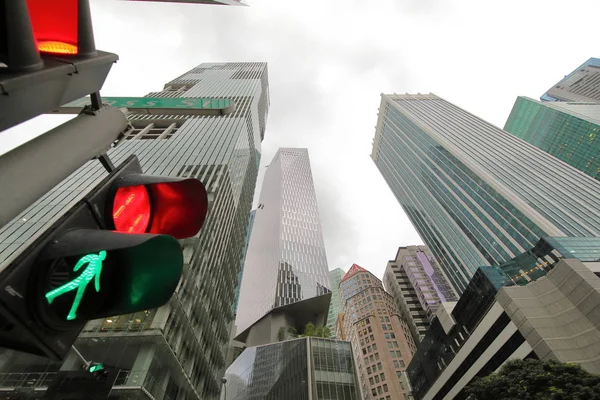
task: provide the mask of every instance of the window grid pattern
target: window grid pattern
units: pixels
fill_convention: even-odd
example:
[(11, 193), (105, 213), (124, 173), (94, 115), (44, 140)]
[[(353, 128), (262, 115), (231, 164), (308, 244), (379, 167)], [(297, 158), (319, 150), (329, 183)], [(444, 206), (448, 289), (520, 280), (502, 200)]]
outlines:
[[(562, 103), (543, 103), (524, 97), (518, 97), (506, 123), (504, 129), (519, 138), (543, 150), (594, 178), (600, 181), (600, 103), (592, 105), (583, 103), (570, 103), (568, 108), (561, 107)], [(594, 110), (598, 118), (591, 118), (577, 113), (578, 108), (585, 113), (593, 114)]]
[(374, 144), (372, 157), (383, 176), (457, 291), (462, 292), (477, 267), (488, 264), (497, 265), (523, 252), (534, 245), (542, 235), (597, 235), (600, 231), (600, 203), (598, 182), (577, 171), (566, 168), (559, 160), (433, 95), (384, 95)]
[(392, 296), (385, 291), (380, 280), (367, 271), (354, 264), (339, 285), (342, 294), (344, 315), (344, 328), (348, 339), (352, 345), (364, 399), (369, 400), (380, 400), (389, 397), (401, 400), (405, 398), (405, 392), (402, 382), (401, 377), (416, 350), (416, 346), (407, 323), (400, 315)]
[(304, 400), (309, 398), (308, 391), (312, 392), (316, 400), (361, 400), (357, 382), (350, 342), (317, 338), (302, 338), (267, 345), (247, 348), (226, 371), (227, 385), (227, 400), (259, 399), (263, 400)]
[(247, 252), (242, 283), (240, 291), (239, 311), (236, 318), (237, 332), (241, 333), (274, 308), (325, 294), (330, 291), (327, 261), (320, 223), (315, 191), (307, 149), (280, 148), (266, 171)]

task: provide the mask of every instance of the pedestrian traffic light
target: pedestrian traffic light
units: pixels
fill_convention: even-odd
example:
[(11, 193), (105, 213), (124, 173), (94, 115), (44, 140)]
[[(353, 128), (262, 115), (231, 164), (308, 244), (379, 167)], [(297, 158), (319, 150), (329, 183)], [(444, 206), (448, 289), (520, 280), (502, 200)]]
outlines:
[(169, 301), (181, 277), (183, 265), (182, 251), (177, 239), (195, 236), (203, 225), (207, 212), (208, 202), (206, 190), (199, 180), (144, 175), (136, 158), (132, 156), (39, 237), (0, 274), (0, 313), (4, 318), (4, 330), (0, 322), (0, 346), (47, 356), (57, 359), (63, 358), (85, 324), (89, 320), (141, 311), (158, 307)]
[(96, 50), (88, 0), (0, 0), (0, 131), (4, 130), (38, 115), (50, 112), (69, 102), (93, 93), (99, 92), (113, 64), (118, 59), (117, 55)]

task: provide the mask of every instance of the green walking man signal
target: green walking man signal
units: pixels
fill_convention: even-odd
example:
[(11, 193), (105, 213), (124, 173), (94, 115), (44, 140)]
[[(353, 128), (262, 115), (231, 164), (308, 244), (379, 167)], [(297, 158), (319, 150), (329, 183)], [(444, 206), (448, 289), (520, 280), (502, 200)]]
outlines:
[(72, 320), (76, 318), (76, 313), (86, 288), (90, 281), (95, 278), (95, 286), (96, 292), (100, 292), (100, 276), (102, 268), (102, 263), (106, 256), (106, 251), (102, 250), (98, 255), (94, 254), (85, 255), (78, 261), (73, 270), (76, 271), (80, 269), (83, 265), (88, 264), (88, 265), (78, 277), (47, 293), (45, 295), (49, 304), (51, 304), (55, 298), (70, 291), (77, 289), (77, 293), (70, 311), (66, 318), (68, 320)]

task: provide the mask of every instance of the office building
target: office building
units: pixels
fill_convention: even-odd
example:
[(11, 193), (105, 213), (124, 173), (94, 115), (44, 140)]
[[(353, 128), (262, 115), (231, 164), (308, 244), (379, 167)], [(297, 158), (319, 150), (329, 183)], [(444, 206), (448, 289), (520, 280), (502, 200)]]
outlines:
[(518, 97), (505, 125), (504, 130), (543, 150), (596, 179), (600, 179), (600, 101), (595, 103), (567, 102), (541, 102), (525, 97)]
[(398, 249), (395, 259), (388, 262), (383, 279), (386, 290), (393, 296), (402, 317), (408, 323), (414, 342), (419, 343), (429, 328), (430, 322), (434, 317), (440, 304), (444, 302), (456, 301), (457, 298), (443, 271), (426, 246), (406, 246)]
[[(269, 101), (266, 63), (204, 63), (165, 85), (162, 91), (154, 92), (143, 98), (102, 98), (108, 103), (129, 108), (130, 129), (117, 147), (108, 152), (116, 166), (132, 154), (136, 154), (145, 173), (173, 177), (196, 177), (204, 183), (209, 193), (209, 212), (203, 228), (197, 236), (181, 241), (184, 255), (183, 277), (170, 303), (157, 309), (93, 321), (87, 324), (76, 343), (77, 348), (88, 359), (118, 368), (119, 372), (110, 398), (199, 399), (218, 399), (225, 366), (225, 354), (233, 322), (232, 307), (260, 160), (261, 142), (264, 137)], [(108, 174), (98, 161), (90, 161), (43, 197), (0, 231), (0, 263), (7, 263)], [(2, 354), (1, 372), (11, 380), (0, 382), (0, 391), (11, 392), (24, 385), (33, 393), (43, 392), (58, 369), (78, 369), (81, 363), (73, 351), (62, 364), (7, 351)], [(64, 110), (78, 112), (82, 103), (66, 105)]]
[(335, 324), (335, 338), (339, 340), (347, 340), (344, 327), (344, 313), (342, 312), (337, 316)]
[(361, 400), (350, 342), (312, 337), (305, 337), (277, 343), (248, 348), (242, 354), (226, 371), (226, 400), (326, 400), (330, 399), (343, 400)]
[(300, 331), (308, 321), (320, 326), (326, 324), (331, 294), (328, 269), (308, 151), (301, 148), (280, 148), (266, 170), (246, 257), (236, 322), (239, 341), (245, 342), (249, 347), (276, 341), (276, 334), (282, 326), (294, 326)]
[(400, 316), (394, 300), (384, 289), (381, 281), (368, 271), (354, 263), (341, 281), (340, 288), (342, 296), (344, 312), (344, 330), (347, 338), (352, 344), (362, 391), (365, 400), (404, 400), (406, 394), (402, 379), (402, 374), (411, 359), (416, 348), (407, 323)]
[(246, 236), (246, 240), (242, 254), (241, 263), (241, 267), (240, 271), (238, 275), (235, 297), (233, 308), (234, 316), (237, 312), (239, 297), (243, 275), (246, 253), (247, 255), (247, 249), (252, 230), (253, 225), (256, 212), (256, 210), (252, 210), (250, 213), (247, 233)]
[(331, 301), (328, 315), (327, 326), (332, 334), (332, 336), (335, 336), (335, 327), (338, 316), (342, 311), (343, 309), (339, 285), (345, 273), (341, 268), (336, 268), (336, 269), (329, 271), (329, 277), (331, 288), (332, 293), (331, 297)]
[(600, 58), (591, 58), (560, 81), (540, 97), (542, 101), (548, 101), (552, 102), (561, 101), (587, 102), (594, 101), (600, 101)]
[(474, 378), (488, 375), (499, 369), (507, 360), (529, 358), (577, 363), (591, 373), (600, 374), (600, 264), (600, 238), (584, 237), (544, 237), (530, 250), (499, 266), (484, 266), (477, 271), (458, 302), (445, 304), (438, 309), (437, 315), (407, 369), (407, 374), (412, 394), (416, 400), (451, 399), (464, 399), (464, 389)]
[(600, 182), (566, 164), (542, 150), (432, 94), (424, 95), (383, 95), (371, 157), (421, 237), (441, 267), (458, 294), (462, 293), (478, 267), (485, 265), (498, 265), (530, 249), (542, 236), (600, 236)]

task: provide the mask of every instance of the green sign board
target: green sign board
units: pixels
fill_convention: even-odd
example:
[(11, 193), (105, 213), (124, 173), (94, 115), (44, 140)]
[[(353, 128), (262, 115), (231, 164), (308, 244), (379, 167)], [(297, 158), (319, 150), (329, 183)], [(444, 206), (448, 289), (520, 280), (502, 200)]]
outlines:
[[(142, 97), (102, 97), (103, 103), (116, 108), (127, 108), (130, 113), (139, 114), (168, 115), (224, 115), (229, 114), (235, 111), (235, 104), (231, 99), (217, 98), (164, 98)], [(84, 106), (92, 104), (89, 97), (84, 97), (66, 104), (52, 112), (63, 114), (79, 114)]]
[[(233, 102), (229, 99), (207, 98), (162, 98), (140, 97), (102, 97), (102, 102), (116, 108), (124, 107), (133, 109), (137, 108), (184, 109), (218, 109), (216, 110), (226, 109), (232, 106)], [(85, 97), (66, 104), (62, 107), (82, 107), (91, 103), (89, 98)]]

